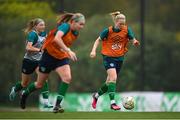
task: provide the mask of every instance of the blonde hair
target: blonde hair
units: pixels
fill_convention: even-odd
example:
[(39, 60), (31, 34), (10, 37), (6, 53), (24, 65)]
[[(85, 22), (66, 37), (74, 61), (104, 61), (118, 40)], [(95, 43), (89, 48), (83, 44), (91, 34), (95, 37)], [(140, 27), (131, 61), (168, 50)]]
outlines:
[(66, 22), (69, 22), (73, 20), (77, 22), (81, 20), (85, 20), (85, 18), (83, 14), (79, 13), (64, 13), (58, 18), (57, 23), (57, 25), (59, 25)]
[(27, 27), (24, 29), (24, 33), (27, 34), (34, 29), (34, 27), (40, 23), (40, 22), (44, 22), (44, 20), (40, 18), (36, 18), (31, 20), (27, 23)]
[(126, 19), (125, 15), (121, 13), (119, 12), (121, 11), (115, 11), (117, 12), (113, 12), (109, 14), (111, 15), (114, 22), (118, 20), (119, 19), (123, 18)]

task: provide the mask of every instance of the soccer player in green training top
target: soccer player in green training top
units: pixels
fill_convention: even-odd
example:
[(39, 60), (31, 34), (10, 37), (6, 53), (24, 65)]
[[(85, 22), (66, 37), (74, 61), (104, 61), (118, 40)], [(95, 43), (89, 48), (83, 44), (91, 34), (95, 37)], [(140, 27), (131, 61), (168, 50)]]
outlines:
[(111, 104), (110, 103), (110, 108), (114, 110), (120, 110), (120, 106), (117, 105), (115, 101), (116, 81), (119, 73), (122, 66), (123, 61), (125, 53), (127, 52), (127, 45), (129, 41), (129, 40), (133, 42), (133, 45), (137, 46), (139, 45), (139, 41), (135, 39), (134, 35), (132, 31), (129, 26), (126, 25), (126, 22), (125, 15), (121, 14), (118, 10), (117, 12), (110, 13), (112, 17), (114, 22), (114, 26), (111, 26), (105, 29), (100, 35), (95, 42), (91, 52), (90, 55), (91, 58), (94, 58), (96, 55), (96, 50), (100, 42), (102, 42), (102, 47), (101, 54), (102, 52), (104, 66), (107, 72), (107, 77), (106, 81), (99, 90), (99, 91), (94, 94), (93, 95), (92, 107), (95, 109), (99, 97), (105, 93), (107, 92), (109, 95), (110, 100)]
[[(12, 102), (15, 98), (16, 94), (28, 85), (31, 80), (31, 75), (34, 71), (38, 72), (37, 68), (42, 55), (42, 53), (41, 48), (46, 37), (45, 27), (45, 23), (44, 20), (40, 19), (39, 17), (28, 22), (27, 26), (24, 31), (27, 37), (26, 40), (26, 54), (25, 52), (24, 58), (22, 62), (22, 72), (21, 77), (22, 75), (21, 81), (19, 81), (13, 86), (9, 95), (9, 98)], [(53, 106), (49, 104), (48, 99), (49, 90), (48, 89), (48, 83), (46, 82), (41, 90), (42, 90), (41, 93), (43, 97), (43, 101), (44, 107), (51, 107)]]

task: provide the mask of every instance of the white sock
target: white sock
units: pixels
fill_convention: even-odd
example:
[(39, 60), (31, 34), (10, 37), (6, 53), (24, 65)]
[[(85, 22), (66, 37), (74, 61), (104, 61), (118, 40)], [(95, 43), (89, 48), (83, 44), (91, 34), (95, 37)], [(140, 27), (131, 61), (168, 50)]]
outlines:
[(99, 96), (99, 94), (97, 93), (95, 93), (95, 98), (98, 98)]
[(43, 99), (43, 104), (48, 105), (48, 99)]
[(115, 104), (115, 100), (111, 100), (111, 104)]

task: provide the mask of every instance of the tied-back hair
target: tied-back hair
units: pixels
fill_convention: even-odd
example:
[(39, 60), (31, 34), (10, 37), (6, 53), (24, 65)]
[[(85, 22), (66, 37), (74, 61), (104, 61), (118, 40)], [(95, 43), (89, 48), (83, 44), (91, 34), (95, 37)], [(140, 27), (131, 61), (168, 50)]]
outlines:
[(71, 21), (74, 20), (77, 22), (80, 20), (82, 19), (80, 18), (85, 19), (84, 15), (80, 13), (70, 13), (66, 12), (64, 13), (58, 18), (57, 23), (58, 26), (62, 24), (62, 23), (66, 23)]
[(31, 20), (27, 23), (27, 27), (23, 30), (25, 34), (27, 34), (34, 29), (34, 27), (40, 23), (40, 22), (44, 22), (45, 21), (40, 18), (36, 18)]
[(120, 11), (116, 11), (109, 14), (112, 16), (113, 21), (116, 21), (116, 16), (120, 15), (121, 14)]
[(63, 24), (61, 23), (69, 22), (73, 16), (75, 14), (71, 13), (64, 13), (58, 18), (57, 25)]

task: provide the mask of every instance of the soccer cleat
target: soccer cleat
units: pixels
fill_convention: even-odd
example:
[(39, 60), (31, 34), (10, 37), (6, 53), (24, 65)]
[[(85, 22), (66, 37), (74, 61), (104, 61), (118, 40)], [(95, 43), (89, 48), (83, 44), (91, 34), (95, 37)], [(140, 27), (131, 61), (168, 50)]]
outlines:
[(97, 102), (98, 100), (95, 96), (95, 92), (92, 96), (93, 99), (92, 104), (93, 109), (96, 109)]
[(49, 103), (44, 103), (43, 107), (44, 105), (44, 108), (53, 108), (53, 105)]
[(114, 110), (120, 110), (121, 109), (120, 106), (119, 106), (114, 103), (115, 104), (111, 104), (111, 109)]
[(12, 86), (11, 91), (9, 95), (10, 102), (11, 101), (13, 101), (14, 100), (16, 96), (15, 87), (13, 87)]
[(24, 94), (24, 90), (21, 95), (20, 103), (20, 107), (23, 109), (27, 108), (26, 107), (26, 100), (28, 96)]
[(60, 106), (62, 105), (58, 105), (54, 107), (53, 110), (54, 113), (59, 113), (57, 112), (63, 113), (64, 111), (64, 109)]
[(44, 108), (53, 108), (53, 107), (52, 103), (51, 105), (48, 99), (44, 99), (43, 97), (42, 102), (42, 104)]

